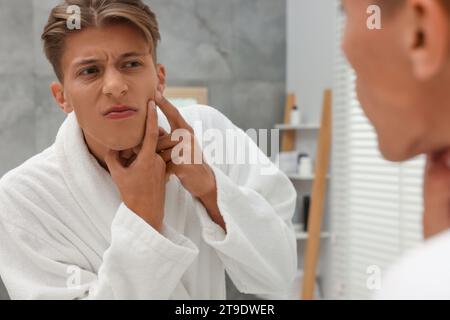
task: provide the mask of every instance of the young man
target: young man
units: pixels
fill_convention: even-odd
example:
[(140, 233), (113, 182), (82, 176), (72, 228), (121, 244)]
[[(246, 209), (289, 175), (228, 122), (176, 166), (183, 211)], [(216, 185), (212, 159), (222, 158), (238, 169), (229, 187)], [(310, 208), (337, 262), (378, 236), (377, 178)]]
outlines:
[[(139, 0), (68, 0), (53, 9), (43, 35), (45, 52), (60, 83), (51, 83), (51, 91), (62, 110), (68, 114), (52, 146), (5, 175), (0, 181), (0, 273), (11, 298), (28, 299), (225, 299), (225, 270), (240, 291), (247, 293), (264, 293), (285, 292), (290, 286), (296, 271), (296, 242), (291, 221), (296, 197), (295, 190), (287, 177), (270, 163), (273, 174), (265, 175), (261, 164), (241, 163), (219, 163), (200, 149), (201, 136), (193, 128), (195, 122), (201, 122), (204, 131), (214, 127), (224, 135), (231, 130), (237, 138), (236, 144), (250, 154), (265, 157), (247, 135), (216, 110), (205, 106), (191, 106), (179, 111), (164, 98), (165, 68), (156, 63), (156, 50), (159, 34), (155, 14)], [(67, 22), (73, 12), (72, 4), (79, 7), (81, 15), (81, 29), (69, 29)], [(178, 157), (199, 157), (201, 161), (177, 161), (175, 149), (183, 151)], [(184, 130), (183, 139), (173, 139), (176, 130)], [(224, 153), (235, 151), (226, 144)], [(220, 145), (220, 138), (209, 143)]]
[[(427, 154), (427, 165), (425, 171), (424, 196), (424, 236), (428, 239), (423, 246), (408, 254), (382, 279), (382, 288), (378, 298), (437, 298), (450, 299), (450, 230), (450, 132), (449, 128), (450, 110), (450, 91), (448, 87), (450, 80), (450, 1), (446, 0), (343, 0), (343, 5), (347, 15), (347, 23), (343, 43), (343, 48), (357, 75), (357, 94), (366, 114), (374, 125), (378, 135), (380, 150), (387, 160), (403, 161), (420, 154)], [(367, 7), (375, 3), (381, 7), (382, 29), (373, 31), (367, 28)]]

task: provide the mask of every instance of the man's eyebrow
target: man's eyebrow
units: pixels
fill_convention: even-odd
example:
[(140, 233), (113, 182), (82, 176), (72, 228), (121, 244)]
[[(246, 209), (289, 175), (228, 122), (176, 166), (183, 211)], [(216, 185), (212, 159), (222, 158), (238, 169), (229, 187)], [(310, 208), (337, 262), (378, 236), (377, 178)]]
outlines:
[(120, 56), (119, 59), (122, 59), (130, 57), (135, 57), (148, 55), (150, 53), (144, 52), (127, 52), (129, 53), (125, 53)]
[(90, 59), (85, 59), (79, 60), (79, 59), (73, 62), (73, 66), (76, 67), (77, 67), (90, 64), (95, 63), (99, 61), (98, 59), (94, 59), (88, 58)]
[[(73, 62), (73, 66), (76, 67), (95, 63), (101, 60), (94, 58), (81, 58), (83, 59), (76, 60)], [(128, 52), (119, 56), (119, 60), (120, 60), (131, 57), (138, 57), (147, 55), (149, 53), (143, 52)]]

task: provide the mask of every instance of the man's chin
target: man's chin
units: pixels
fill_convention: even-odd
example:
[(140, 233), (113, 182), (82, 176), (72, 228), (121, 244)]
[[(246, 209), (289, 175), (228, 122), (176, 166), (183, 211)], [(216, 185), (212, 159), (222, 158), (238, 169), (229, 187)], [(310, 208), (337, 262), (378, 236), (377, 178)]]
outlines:
[(388, 161), (395, 162), (403, 162), (411, 159), (420, 154), (420, 152), (413, 150), (416, 148), (408, 148), (400, 144), (402, 143), (395, 143), (391, 141), (383, 143), (384, 142), (379, 141), (379, 149), (384, 159)]
[(125, 151), (132, 150), (141, 146), (142, 142), (142, 140), (140, 139), (135, 139), (137, 140), (123, 142), (117, 143), (117, 142), (113, 144), (110, 148), (112, 150), (120, 152)]
[(118, 151), (122, 151), (132, 149), (142, 144), (144, 138), (145, 132), (144, 130), (135, 130), (135, 128), (129, 128), (129, 130), (124, 130), (120, 131), (120, 133), (118, 131), (118, 135), (115, 138), (115, 149)]

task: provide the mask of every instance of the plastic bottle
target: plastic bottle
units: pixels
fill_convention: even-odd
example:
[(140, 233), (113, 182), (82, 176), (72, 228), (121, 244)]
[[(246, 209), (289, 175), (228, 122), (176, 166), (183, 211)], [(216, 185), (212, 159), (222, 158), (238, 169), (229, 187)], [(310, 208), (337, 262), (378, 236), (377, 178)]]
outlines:
[(290, 124), (296, 126), (300, 124), (300, 111), (298, 107), (294, 105), (291, 111), (290, 118)]

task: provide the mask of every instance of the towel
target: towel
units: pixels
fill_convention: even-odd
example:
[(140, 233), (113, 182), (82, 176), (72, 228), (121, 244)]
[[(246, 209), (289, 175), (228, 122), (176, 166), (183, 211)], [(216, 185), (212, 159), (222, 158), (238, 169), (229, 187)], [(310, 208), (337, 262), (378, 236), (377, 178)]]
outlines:
[[(218, 206), (226, 224), (227, 233), (211, 219), (202, 204), (185, 190), (177, 178), (172, 176), (167, 184), (163, 228), (159, 233), (125, 205), (109, 173), (103, 169), (89, 151), (75, 115), (70, 113), (59, 130), (53, 145), (3, 176), (0, 182), (0, 275), (12, 299), (226, 299), (225, 271), (240, 292), (258, 294), (283, 293), (288, 290), (296, 274), (297, 258), (296, 243), (292, 220), (297, 193), (288, 178), (271, 163), (272, 174), (262, 174), (262, 164), (217, 161), (212, 152), (206, 157), (215, 174), (218, 196)], [(193, 126), (197, 139), (207, 148), (219, 143), (218, 139), (205, 138), (197, 127), (200, 122), (203, 131), (212, 128), (224, 133), (230, 130), (235, 133), (236, 141), (225, 144), (225, 154), (237, 145), (244, 146), (246, 152), (266, 157), (255, 143), (220, 112), (211, 107), (195, 105), (179, 110), (187, 122)], [(166, 117), (159, 111), (159, 125), (168, 130), (169, 126)]]

